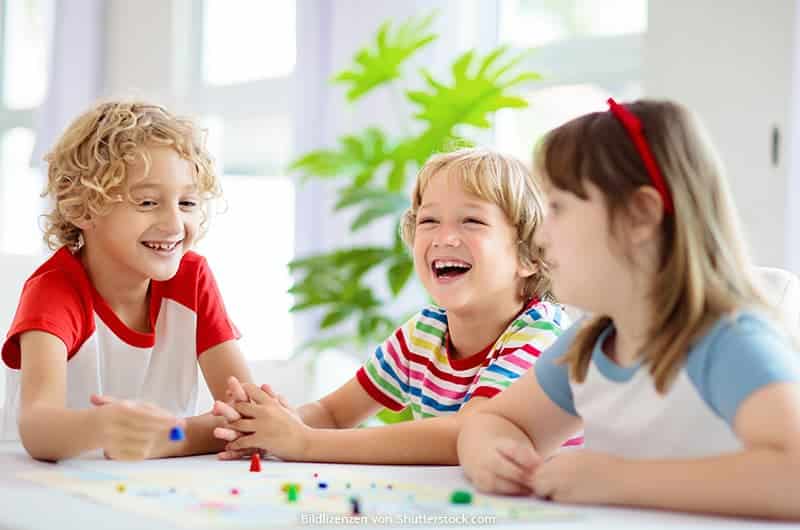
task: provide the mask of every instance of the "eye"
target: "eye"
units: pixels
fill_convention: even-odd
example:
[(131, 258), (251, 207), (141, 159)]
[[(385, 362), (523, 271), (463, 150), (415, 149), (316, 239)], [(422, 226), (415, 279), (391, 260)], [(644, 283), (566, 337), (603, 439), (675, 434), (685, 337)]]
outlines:
[(151, 208), (157, 205), (157, 202), (153, 200), (147, 199), (142, 199), (137, 202), (137, 206), (141, 207), (142, 208)]
[(426, 218), (420, 218), (418, 221), (418, 225), (429, 224), (437, 223), (438, 222), (436, 219), (428, 217), (424, 217)]
[(464, 223), (467, 224), (471, 224), (486, 225), (486, 224), (483, 220), (473, 217), (468, 217), (464, 219)]
[(179, 202), (180, 207), (184, 209), (185, 210), (191, 210), (195, 209), (198, 205), (198, 202), (194, 200), (184, 200)]

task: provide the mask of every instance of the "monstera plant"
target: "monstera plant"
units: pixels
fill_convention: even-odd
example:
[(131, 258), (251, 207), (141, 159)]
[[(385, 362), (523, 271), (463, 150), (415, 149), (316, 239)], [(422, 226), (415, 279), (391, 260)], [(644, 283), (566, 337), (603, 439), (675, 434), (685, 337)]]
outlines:
[[(347, 86), (346, 99), (354, 106), (371, 91), (416, 86), (422, 88), (401, 90), (410, 105), (407, 128), (417, 134), (386, 130), (376, 125), (340, 138), (336, 147), (309, 152), (292, 163), (291, 170), (305, 179), (340, 179), (335, 211), (354, 210), (351, 232), (356, 232), (379, 220), (391, 218), (392, 234), (387, 244), (346, 246), (331, 251), (294, 260), (289, 265), (296, 281), (290, 290), (296, 302), (291, 311), (321, 309), (320, 334), (308, 344), (318, 349), (336, 346), (353, 350), (376, 344), (385, 339), (407, 315), (390, 315), (386, 297), (396, 297), (408, 284), (413, 272), (412, 260), (399, 235), (398, 224), (402, 213), (409, 205), (408, 186), (423, 163), (432, 154), (471, 144), (470, 135), (491, 126), (490, 117), (500, 109), (526, 107), (528, 102), (511, 91), (539, 78), (538, 74), (520, 69), (521, 56), (502, 46), (483, 56), (471, 50), (454, 58), (447, 79), (437, 79), (429, 70), (404, 71), (410, 58), (437, 39), (431, 28), (435, 15), (424, 18), (412, 18), (394, 27), (388, 21), (380, 27), (372, 43), (357, 52), (351, 67), (335, 76), (331, 82)], [(389, 289), (376, 289), (375, 274), (384, 275)]]

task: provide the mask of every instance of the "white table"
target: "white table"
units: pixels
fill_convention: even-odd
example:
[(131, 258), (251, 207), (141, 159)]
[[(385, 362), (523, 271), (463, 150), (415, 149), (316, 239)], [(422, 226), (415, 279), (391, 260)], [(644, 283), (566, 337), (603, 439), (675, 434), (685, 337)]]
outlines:
[[(105, 461), (99, 453), (58, 464), (50, 464), (33, 461), (18, 443), (0, 441), (0, 529), (56, 529), (60, 530), (115, 529), (157, 530), (178, 528), (162, 521), (116, 510), (110, 507), (19, 479), (16, 475), (20, 472), (54, 468), (54, 466), (75, 466), (92, 471), (119, 471), (122, 465), (140, 471), (145, 466), (181, 473), (183, 470), (205, 468), (212, 466), (247, 466), (247, 462), (217, 462), (213, 456), (192, 457), (132, 463)], [(800, 525), (794, 524), (687, 515), (656, 511), (568, 506), (568, 510), (582, 516), (575, 520), (530, 524), (524, 527), (519, 525), (493, 525), (492, 529), (550, 528), (560, 530), (588, 529), (597, 530), (652, 529), (662, 530), (677, 529), (799, 529)], [(377, 480), (410, 481), (439, 485), (449, 490), (466, 487), (467, 483), (458, 467), (392, 466), (355, 466), (266, 462), (262, 466), (286, 466), (302, 474), (333, 467), (340, 469), (355, 469), (374, 474)], [(312, 529), (316, 530), (322, 527), (308, 525)]]

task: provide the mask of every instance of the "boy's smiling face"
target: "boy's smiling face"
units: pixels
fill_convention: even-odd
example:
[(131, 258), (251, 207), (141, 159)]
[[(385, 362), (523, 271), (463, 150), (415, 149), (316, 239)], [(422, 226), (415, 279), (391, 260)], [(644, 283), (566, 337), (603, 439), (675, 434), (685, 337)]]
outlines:
[(458, 177), (452, 176), (445, 171), (433, 177), (425, 188), (417, 215), (413, 246), (414, 261), (417, 274), (436, 303), (451, 312), (469, 312), (487, 306), (496, 307), (521, 303), (522, 278), (529, 276), (534, 272), (520, 266), (517, 251), (517, 233), (499, 206), (468, 193)]
[(201, 198), (197, 190), (191, 163), (179, 155), (174, 149), (167, 147), (148, 148), (151, 161), (149, 172), (145, 173), (145, 165), (140, 160), (128, 167), (127, 192), (131, 199), (115, 204), (107, 215), (94, 217), (84, 230), (87, 249), (106, 269), (115, 271), (123, 281), (128, 279), (134, 281), (153, 279), (163, 281), (170, 279), (176, 274), (182, 257), (192, 246), (202, 221)]

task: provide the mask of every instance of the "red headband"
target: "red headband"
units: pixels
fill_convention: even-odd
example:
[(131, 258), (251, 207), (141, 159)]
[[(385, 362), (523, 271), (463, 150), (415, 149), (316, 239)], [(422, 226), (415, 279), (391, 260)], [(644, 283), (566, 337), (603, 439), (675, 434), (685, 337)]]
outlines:
[(644, 136), (642, 123), (634, 114), (621, 105), (616, 102), (612, 97), (607, 100), (611, 111), (624, 127), (627, 131), (642, 159), (649, 175), (654, 186), (661, 196), (665, 212), (670, 214), (674, 212), (672, 200), (665, 181)]

